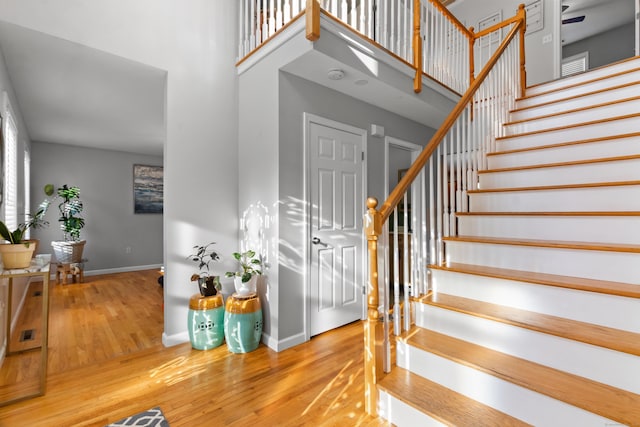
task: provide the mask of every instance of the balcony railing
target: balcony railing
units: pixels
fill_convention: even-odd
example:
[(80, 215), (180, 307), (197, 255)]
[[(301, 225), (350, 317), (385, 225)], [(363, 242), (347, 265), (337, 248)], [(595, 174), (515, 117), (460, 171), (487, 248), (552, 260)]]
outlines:
[(242, 59), (260, 47), (291, 22), (302, 18), (308, 3), (379, 45), (416, 69), (415, 91), (420, 91), (423, 73), (460, 94), (468, 88), (474, 77), (474, 58), (488, 58), (497, 46), (495, 42), (500, 29), (489, 33), (483, 32), (488, 40), (475, 43), (479, 35), (467, 29), (437, 0), (241, 0), (239, 7), (239, 36), (238, 59)]

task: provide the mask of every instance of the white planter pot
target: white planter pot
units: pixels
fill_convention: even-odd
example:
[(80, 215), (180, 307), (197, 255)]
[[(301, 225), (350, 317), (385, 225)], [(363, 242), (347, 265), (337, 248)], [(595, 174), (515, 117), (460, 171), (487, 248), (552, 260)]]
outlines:
[(234, 284), (237, 296), (247, 296), (253, 293), (256, 293), (256, 289), (257, 277), (255, 274), (248, 282), (243, 283), (240, 277), (234, 277)]
[(72, 263), (78, 263), (82, 262), (82, 255), (86, 240), (76, 241), (52, 241), (51, 245), (54, 251), (56, 262), (61, 264)]

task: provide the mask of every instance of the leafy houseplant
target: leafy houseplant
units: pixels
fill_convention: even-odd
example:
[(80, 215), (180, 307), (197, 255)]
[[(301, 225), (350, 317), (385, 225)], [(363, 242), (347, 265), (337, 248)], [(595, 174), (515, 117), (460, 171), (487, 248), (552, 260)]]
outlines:
[(80, 230), (85, 226), (85, 220), (80, 215), (83, 210), (83, 202), (79, 199), (80, 191), (79, 187), (69, 187), (65, 184), (57, 190), (57, 194), (62, 200), (58, 206), (60, 215), (59, 220), (64, 236), (64, 241), (80, 241)]
[(210, 263), (219, 261), (220, 257), (216, 251), (209, 248), (216, 243), (212, 242), (205, 245), (197, 245), (193, 247), (194, 251), (195, 252), (187, 257), (198, 264), (199, 273), (192, 274), (191, 281), (197, 281), (201, 295), (206, 297), (216, 295), (221, 289), (221, 285), (218, 276), (212, 275), (210, 273)]
[(1, 245), (0, 250), (2, 256), (4, 268), (25, 268), (29, 266), (30, 261), (37, 246), (37, 240), (25, 240), (24, 235), (28, 229), (33, 228), (33, 229), (46, 227), (48, 223), (44, 218), (50, 202), (47, 198), (40, 205), (35, 214), (30, 215), (29, 220), (24, 223), (19, 224), (15, 231), (10, 231), (4, 222), (0, 221), (0, 236), (9, 243)]
[(255, 291), (255, 278), (263, 273), (260, 269), (262, 262), (259, 258), (256, 258), (256, 253), (252, 250), (248, 250), (242, 253), (236, 252), (231, 255), (240, 263), (240, 270), (236, 271), (226, 272), (225, 277), (233, 277), (236, 291), (239, 295), (247, 295)]
[[(85, 225), (85, 221), (81, 214), (84, 207), (83, 203), (80, 199), (80, 187), (72, 186), (64, 185), (57, 189), (57, 193), (56, 198), (62, 199), (58, 206), (60, 227), (63, 231), (64, 241), (51, 241), (58, 263), (77, 263), (82, 262), (82, 256), (85, 240), (80, 240), (80, 231)], [(45, 192), (49, 191), (53, 192), (53, 186), (49, 183), (45, 188)]]

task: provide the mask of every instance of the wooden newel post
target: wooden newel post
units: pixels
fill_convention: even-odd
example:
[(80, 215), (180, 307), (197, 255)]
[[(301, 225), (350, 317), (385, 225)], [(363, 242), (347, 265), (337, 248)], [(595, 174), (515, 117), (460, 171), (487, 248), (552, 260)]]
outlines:
[(307, 0), (306, 3), (305, 20), (306, 18), (306, 38), (311, 41), (315, 41), (319, 39), (320, 35), (320, 5), (318, 0)]
[(383, 327), (378, 309), (379, 304), (378, 283), (378, 239), (382, 231), (382, 217), (380, 212), (376, 210), (378, 203), (377, 199), (371, 197), (367, 199), (367, 212), (364, 219), (365, 223), (365, 232), (368, 243), (369, 269), (367, 288), (367, 300), (368, 306), (364, 337), (365, 343), (364, 355), (365, 371), (365, 410), (369, 415), (376, 416), (378, 395), (376, 385), (383, 372)]
[(422, 54), (421, 20), (420, 19), (421, 0), (414, 0), (413, 9), (413, 52), (414, 64), (416, 71), (414, 81), (414, 92), (419, 94), (422, 90), (422, 73), (423, 71)]
[(518, 11), (518, 17), (522, 19), (522, 23), (520, 29), (519, 45), (520, 51), (520, 96), (525, 97), (526, 81), (525, 51), (525, 43), (526, 21), (526, 13), (524, 4), (520, 4)]

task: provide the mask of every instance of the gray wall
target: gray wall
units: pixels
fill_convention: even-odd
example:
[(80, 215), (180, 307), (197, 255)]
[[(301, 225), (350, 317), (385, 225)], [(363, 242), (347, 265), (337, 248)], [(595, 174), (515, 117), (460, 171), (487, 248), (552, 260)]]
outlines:
[[(544, 0), (544, 29), (526, 35), (526, 49), (525, 54), (526, 60), (527, 82), (528, 86), (552, 80), (560, 76), (560, 42), (559, 38), (560, 0)], [(470, 0), (468, 1), (456, 2), (449, 6), (450, 11), (467, 27), (478, 28), (478, 22), (501, 10), (503, 20), (514, 16), (519, 5), (526, 2), (519, 0)], [(544, 44), (542, 40), (544, 36), (551, 36), (552, 40)], [(481, 70), (476, 69), (476, 74)]]
[(589, 68), (592, 69), (631, 57), (635, 55), (635, 24), (631, 23), (611, 30), (565, 46), (563, 48), (563, 59), (586, 51), (589, 51)]
[[(80, 187), (84, 209), (85, 227), (81, 232), (81, 238), (87, 240), (84, 256), (89, 260), (85, 268), (89, 272), (106, 272), (127, 270), (127, 267), (157, 266), (163, 263), (163, 237), (162, 214), (133, 214), (133, 164), (140, 164), (162, 166), (162, 157), (150, 156), (57, 144), (34, 142), (32, 148), (31, 204), (34, 210), (45, 197), (43, 190), (44, 184), (51, 183), (57, 188), (64, 184)], [(50, 224), (48, 228), (34, 231), (32, 236), (41, 240), (38, 253), (51, 253), (50, 241), (63, 239), (59, 228), (57, 203), (53, 203), (46, 217)]]
[[(322, 86), (283, 72), (280, 76), (279, 83), (280, 136), (279, 163), (284, 166), (279, 168), (279, 191), (280, 195), (279, 228), (280, 255), (282, 261), (279, 266), (279, 304), (282, 308), (278, 314), (279, 332), (280, 341), (303, 335), (305, 323), (304, 314), (304, 269), (307, 261), (302, 258), (307, 229), (301, 225), (300, 213), (304, 202), (303, 173), (304, 156), (303, 113), (309, 113), (366, 130), (369, 135), (371, 123), (383, 126), (387, 135), (418, 144), (423, 146), (433, 134), (435, 130)], [(384, 190), (384, 138), (368, 135), (367, 147), (368, 189), (366, 196), (377, 196), (381, 204)]]

